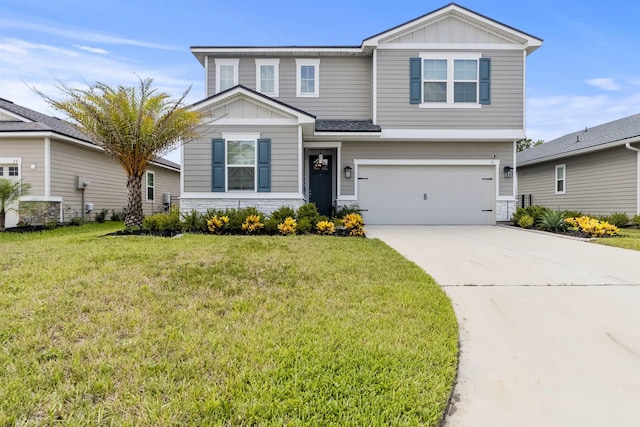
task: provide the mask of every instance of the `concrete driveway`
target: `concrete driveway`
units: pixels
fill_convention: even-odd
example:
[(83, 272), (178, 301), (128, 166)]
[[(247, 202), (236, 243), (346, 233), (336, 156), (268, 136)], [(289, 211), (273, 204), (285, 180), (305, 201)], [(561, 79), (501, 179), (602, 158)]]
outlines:
[(367, 226), (367, 235), (372, 238), (379, 238), (427, 271), (441, 285), (452, 300), (460, 328), (461, 353), (458, 379), (445, 426), (640, 426), (640, 253), (551, 235), (498, 226), (460, 227), (401, 227)]

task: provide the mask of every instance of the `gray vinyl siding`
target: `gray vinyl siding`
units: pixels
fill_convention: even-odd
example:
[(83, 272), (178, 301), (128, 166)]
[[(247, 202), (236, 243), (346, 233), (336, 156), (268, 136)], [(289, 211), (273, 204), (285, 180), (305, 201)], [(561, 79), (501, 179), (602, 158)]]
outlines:
[[(278, 100), (314, 115), (321, 119), (329, 118), (352, 119), (371, 119), (372, 91), (372, 57), (340, 56), (342, 57), (321, 57), (319, 69), (319, 97), (296, 97), (296, 63), (294, 57), (280, 58), (279, 67), (279, 95)], [(240, 84), (256, 91), (256, 71), (255, 58), (240, 58), (238, 79)], [(209, 56), (209, 63), (207, 80), (208, 94), (215, 95), (215, 59)]]
[(299, 162), (298, 137), (298, 126), (204, 126), (201, 131), (206, 136), (190, 142), (183, 147), (184, 164), (183, 168), (184, 174), (184, 192), (211, 192), (212, 186), (211, 178), (212, 170), (211, 156), (212, 148), (212, 139), (221, 137), (224, 132), (259, 134), (261, 138), (271, 138), (271, 192), (298, 192), (298, 166)]
[[(93, 203), (94, 209), (90, 219), (102, 209), (115, 210), (122, 210), (127, 204), (126, 174), (118, 163), (106, 156), (104, 152), (61, 141), (51, 141), (51, 196), (62, 196), (63, 221), (69, 221), (73, 216), (78, 217), (82, 215), (82, 191), (77, 189), (75, 183), (76, 174), (92, 183), (85, 190), (85, 203)], [(156, 199), (154, 203), (146, 202), (146, 175), (142, 182), (142, 195), (144, 214), (148, 215), (162, 210), (162, 192), (168, 192), (177, 196), (179, 192), (179, 173), (171, 171), (152, 165), (150, 169), (156, 172)]]
[[(32, 139), (17, 139), (13, 140), (7, 139), (0, 140), (0, 158), (22, 158), (22, 163), (20, 167), (21, 177), (23, 181), (30, 184), (31, 188), (29, 192), (31, 196), (44, 196), (45, 190), (45, 146), (43, 138), (34, 138)], [(35, 165), (35, 169), (31, 169), (31, 164)], [(2, 177), (7, 179), (7, 176)]]
[[(507, 142), (427, 142), (415, 141), (405, 142), (401, 141), (385, 142), (349, 142), (345, 141), (342, 144), (340, 172), (347, 165), (354, 167), (354, 159), (428, 159), (432, 160), (445, 159), (495, 159), (500, 160), (499, 187), (499, 196), (513, 196), (513, 179), (505, 179), (501, 169), (505, 165), (513, 165), (513, 143)], [(341, 195), (354, 195), (354, 178), (350, 179), (341, 178)]]
[[(618, 212), (625, 212), (630, 215), (637, 215), (637, 154), (621, 147), (599, 152), (527, 166), (518, 167), (518, 193), (527, 195), (531, 194), (533, 204), (545, 206), (554, 209), (581, 211), (586, 214), (603, 215)], [(566, 164), (565, 194), (555, 194), (555, 165)]]
[(409, 103), (409, 57), (419, 57), (421, 50), (379, 50), (377, 60), (377, 123), (386, 128), (451, 129), (523, 129), (524, 65), (524, 56), (522, 50), (499, 50), (482, 52), (482, 57), (491, 58), (491, 104), (476, 109), (472, 108), (420, 108)]

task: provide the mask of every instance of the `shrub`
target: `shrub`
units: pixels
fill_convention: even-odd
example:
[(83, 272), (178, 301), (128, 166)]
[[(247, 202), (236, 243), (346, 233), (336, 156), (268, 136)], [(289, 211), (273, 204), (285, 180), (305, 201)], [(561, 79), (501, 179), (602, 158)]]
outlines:
[(265, 227), (265, 231), (271, 234), (275, 234), (279, 232), (279, 225), (283, 223), (287, 218), (295, 219), (296, 213), (294, 209), (288, 206), (284, 206), (272, 212), (270, 216), (264, 222)]
[(223, 211), (217, 211), (216, 215), (220, 216), (223, 215), (229, 217), (229, 222), (227, 226), (227, 231), (233, 234), (239, 234), (245, 231), (242, 227), (248, 216), (257, 216), (261, 218), (265, 217), (263, 213), (253, 207), (245, 207), (247, 208), (230, 209), (226, 209)]
[(79, 226), (83, 224), (84, 222), (82, 218), (80, 217), (72, 217), (69, 224), (73, 226)]
[(528, 215), (527, 210), (524, 208), (519, 207), (516, 210), (512, 215), (511, 219), (510, 220), (514, 225), (518, 225), (520, 220), (523, 216)]
[(327, 235), (333, 235), (335, 232), (335, 225), (333, 222), (324, 220), (326, 221), (319, 221), (316, 225), (317, 232), (318, 234)]
[(124, 212), (122, 211), (117, 211), (113, 210), (111, 211), (112, 213), (110, 219), (112, 221), (123, 221), (124, 219)]
[(349, 206), (343, 206), (339, 207), (336, 211), (336, 217), (340, 219), (344, 218), (347, 214), (353, 213), (358, 214), (360, 213), (359, 206), (357, 205), (351, 205)]
[(632, 223), (637, 226), (640, 226), (640, 215), (635, 215), (631, 220)]
[(537, 223), (538, 227), (542, 230), (552, 232), (558, 232), (566, 230), (567, 224), (565, 221), (566, 215), (565, 211), (561, 210), (547, 210), (542, 213)]
[(529, 215), (525, 214), (518, 220), (517, 225), (522, 228), (528, 228), (532, 227), (534, 223), (534, 219)]
[(207, 227), (210, 232), (220, 234), (229, 223), (229, 217), (223, 215), (219, 216), (215, 215), (207, 220)]
[(195, 210), (193, 210), (188, 213), (181, 214), (182, 230), (185, 232), (205, 232), (207, 229), (207, 222), (205, 216), (201, 214)]
[(96, 213), (95, 217), (95, 221), (98, 223), (104, 223), (106, 220), (106, 216), (108, 213), (108, 209), (102, 209), (100, 212)]
[(352, 213), (346, 215), (343, 219), (344, 225), (346, 229), (349, 236), (365, 236), (364, 222), (361, 215)]
[(616, 226), (612, 225), (607, 222), (586, 216), (583, 216), (578, 218), (568, 218), (564, 221), (574, 229), (588, 235), (590, 237), (604, 237), (618, 234), (618, 229)]
[(568, 218), (575, 218), (584, 216), (584, 214), (580, 211), (565, 211), (567, 219)]
[(54, 229), (57, 227), (58, 223), (57, 219), (51, 219), (43, 222), (43, 227), (45, 230), (49, 230)]
[(173, 207), (168, 213), (159, 213), (143, 218), (143, 230), (154, 232), (166, 232), (177, 233), (182, 230), (182, 225), (180, 219), (180, 214), (177, 207)]
[(257, 234), (265, 225), (260, 221), (261, 219), (260, 215), (248, 215), (242, 225), (242, 230), (248, 234)]
[(314, 203), (307, 203), (299, 207), (296, 216), (298, 223), (298, 227), (299, 231), (306, 232), (313, 232), (315, 226), (321, 219), (316, 206)]
[(622, 212), (616, 212), (608, 216), (601, 218), (601, 220), (608, 222), (608, 223), (617, 227), (624, 227), (629, 223), (630, 219), (626, 213)]
[(535, 205), (531, 206), (530, 206), (525, 209), (528, 215), (529, 215), (534, 219), (534, 223), (536, 223), (540, 221), (542, 217), (545, 213), (550, 211), (549, 209), (543, 206)]
[(290, 217), (286, 217), (282, 223), (278, 224), (277, 228), (280, 233), (280, 234), (284, 235), (295, 234), (297, 225), (296, 221), (293, 217), (289, 216)]

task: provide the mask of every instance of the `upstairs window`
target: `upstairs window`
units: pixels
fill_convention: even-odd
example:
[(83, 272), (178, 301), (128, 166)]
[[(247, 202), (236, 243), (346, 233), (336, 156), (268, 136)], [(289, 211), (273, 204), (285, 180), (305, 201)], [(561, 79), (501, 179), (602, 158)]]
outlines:
[(239, 59), (230, 59), (224, 58), (222, 59), (215, 59), (216, 73), (216, 93), (218, 93), (238, 85), (238, 75)]
[(482, 105), (490, 103), (490, 58), (481, 58), (479, 53), (434, 54), (424, 53), (418, 58), (410, 58), (410, 104), (418, 104), (424, 108), (445, 108), (449, 107), (460, 108), (478, 108)]
[(273, 97), (279, 97), (279, 59), (256, 59), (256, 90), (261, 93)]
[(555, 167), (555, 194), (566, 194), (566, 165), (562, 164)]
[(296, 59), (297, 79), (297, 97), (319, 97), (319, 69), (320, 59)]

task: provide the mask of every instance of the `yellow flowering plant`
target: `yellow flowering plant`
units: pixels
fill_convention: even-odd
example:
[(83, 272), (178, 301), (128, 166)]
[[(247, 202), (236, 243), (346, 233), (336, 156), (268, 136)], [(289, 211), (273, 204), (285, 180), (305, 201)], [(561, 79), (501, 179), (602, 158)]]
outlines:
[(364, 236), (366, 231), (364, 228), (364, 223), (363, 219), (361, 215), (356, 213), (349, 213), (343, 218), (343, 222), (349, 236)]
[(579, 231), (591, 237), (609, 237), (618, 234), (618, 228), (614, 225), (612, 225), (607, 222), (586, 216), (569, 218), (564, 221), (569, 224), (575, 231)]
[(329, 221), (319, 221), (316, 225), (317, 233), (323, 235), (333, 235), (335, 232), (335, 225), (333, 222)]
[(296, 230), (297, 224), (295, 219), (291, 217), (287, 217), (284, 221), (277, 226), (279, 232), (283, 235), (285, 235), (296, 234)]
[(209, 230), (213, 233), (217, 233), (217, 234), (221, 233), (224, 228), (226, 227), (229, 222), (229, 217), (224, 215), (220, 216), (215, 215), (208, 220), (207, 221), (207, 226)]
[(254, 234), (260, 231), (265, 225), (260, 221), (261, 217), (258, 215), (248, 215), (242, 225), (242, 230), (249, 234)]

